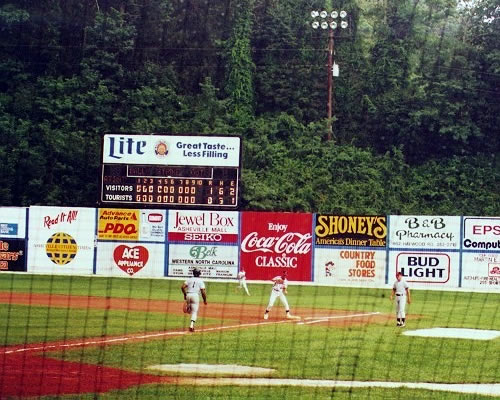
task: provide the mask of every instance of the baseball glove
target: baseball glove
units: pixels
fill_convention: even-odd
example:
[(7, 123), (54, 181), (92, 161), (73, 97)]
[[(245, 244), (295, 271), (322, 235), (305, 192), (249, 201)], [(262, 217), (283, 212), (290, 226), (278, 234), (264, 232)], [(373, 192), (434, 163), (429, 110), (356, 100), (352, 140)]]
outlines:
[(183, 305), (183, 312), (187, 314), (191, 313), (191, 307), (190, 305), (186, 300)]

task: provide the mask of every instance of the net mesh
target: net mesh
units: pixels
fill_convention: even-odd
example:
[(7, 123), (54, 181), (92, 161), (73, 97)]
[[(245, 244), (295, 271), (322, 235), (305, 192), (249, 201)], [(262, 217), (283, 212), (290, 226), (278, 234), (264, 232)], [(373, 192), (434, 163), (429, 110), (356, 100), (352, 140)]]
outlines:
[[(432, 398), (457, 398), (467, 393), (474, 398), (499, 394), (499, 293), (411, 290), (412, 302), (407, 305), (406, 327), (396, 327), (395, 303), (390, 301), (391, 289), (342, 288), (289, 283), (287, 297), (292, 318), (287, 318), (286, 307), (277, 299), (265, 320), (264, 316), (274, 283), (248, 281), (249, 296), (236, 279), (223, 281), (206, 279), (207, 306), (201, 301), (193, 332), (189, 331), (192, 316), (183, 312), (182, 279), (142, 279), (2, 273), (0, 277), (0, 300), (2, 349), (0, 355), (0, 398), (32, 397), (85, 398), (278, 398)], [(420, 329), (447, 328), (429, 336), (414, 336)], [(472, 337), (462, 337), (451, 328), (474, 329)], [(484, 340), (484, 333), (493, 335)]]

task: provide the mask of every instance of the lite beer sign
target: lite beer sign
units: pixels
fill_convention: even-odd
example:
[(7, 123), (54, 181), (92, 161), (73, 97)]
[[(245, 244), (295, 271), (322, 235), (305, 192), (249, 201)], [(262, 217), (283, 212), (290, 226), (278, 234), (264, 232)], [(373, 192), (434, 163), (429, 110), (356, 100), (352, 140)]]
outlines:
[(399, 253), (396, 259), (396, 272), (401, 272), (404, 278), (409, 282), (428, 283), (443, 284), (449, 281), (450, 278), (451, 262), (449, 255), (444, 253), (416, 253), (402, 252), (404, 253)]
[(103, 144), (102, 163), (109, 164), (176, 165), (181, 166), (192, 165), (230, 167), (240, 167), (240, 155), (241, 139), (236, 136), (227, 135), (222, 136), (184, 135), (137, 135), (105, 134), (103, 138)]
[(146, 140), (135, 140), (135, 138), (130, 136), (128, 137), (123, 137), (121, 136), (117, 138), (113, 136), (109, 136), (109, 143), (106, 149), (107, 155), (111, 158), (117, 159), (121, 159), (125, 156), (128, 155), (138, 154), (136, 155), (144, 155), (147, 144)]

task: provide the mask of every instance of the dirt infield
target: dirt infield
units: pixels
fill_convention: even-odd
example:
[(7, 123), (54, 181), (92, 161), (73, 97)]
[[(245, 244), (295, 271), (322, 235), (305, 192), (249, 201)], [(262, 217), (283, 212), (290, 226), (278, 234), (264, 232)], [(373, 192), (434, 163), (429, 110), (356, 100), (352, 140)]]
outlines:
[[(180, 383), (179, 378), (137, 373), (116, 368), (57, 360), (44, 356), (45, 352), (80, 347), (118, 344), (125, 342), (150, 340), (172, 336), (186, 335), (185, 331), (174, 330), (166, 332), (150, 332), (114, 337), (105, 337), (11, 346), (0, 348), (0, 399), (14, 397), (32, 397), (48, 395), (99, 393), (150, 383)], [(332, 326), (346, 326), (379, 323), (383, 324), (392, 319), (392, 315), (338, 310), (323, 310), (308, 308), (298, 308), (293, 310), (296, 315), (301, 316), (301, 320), (286, 320), (283, 307), (276, 307), (271, 311), (269, 320), (263, 321), (263, 306), (243, 304), (224, 304), (210, 303), (206, 306), (201, 306), (200, 317), (221, 319), (221, 324), (203, 327), (202, 332), (224, 329), (242, 329), (246, 327), (279, 323), (318, 324)], [(177, 301), (143, 300), (98, 297), (70, 296), (50, 294), (0, 292), (0, 303), (9, 304), (70, 308), (122, 310), (144, 312), (157, 312), (181, 315), (183, 302)]]

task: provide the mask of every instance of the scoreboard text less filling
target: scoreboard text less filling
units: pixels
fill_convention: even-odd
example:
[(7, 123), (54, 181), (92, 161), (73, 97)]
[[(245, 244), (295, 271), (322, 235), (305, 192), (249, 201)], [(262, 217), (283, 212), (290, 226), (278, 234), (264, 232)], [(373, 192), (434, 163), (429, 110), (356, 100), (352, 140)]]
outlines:
[(238, 204), (238, 167), (165, 166), (153, 165), (103, 164), (103, 169), (101, 199), (102, 203), (117, 203), (163, 205), (184, 206), (228, 207), (236, 208)]

